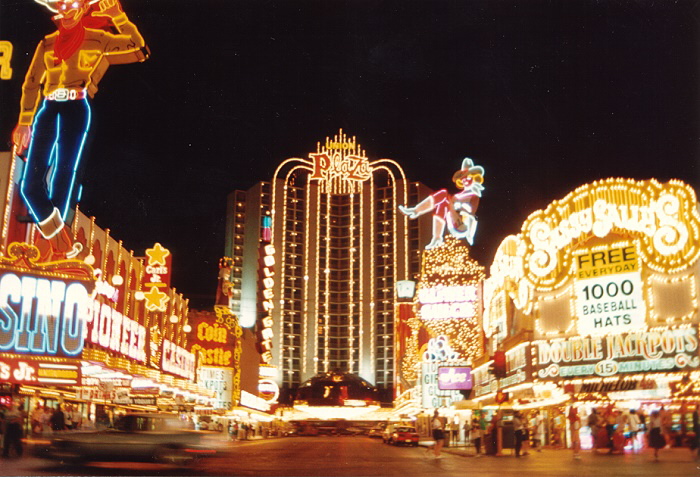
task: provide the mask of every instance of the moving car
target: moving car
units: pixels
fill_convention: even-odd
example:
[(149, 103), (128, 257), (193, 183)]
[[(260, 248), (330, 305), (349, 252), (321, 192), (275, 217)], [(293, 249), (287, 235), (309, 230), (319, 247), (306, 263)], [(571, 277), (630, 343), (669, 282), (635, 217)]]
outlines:
[(417, 432), (415, 427), (400, 425), (391, 425), (386, 428), (383, 435), (383, 442), (393, 445), (405, 444), (408, 445), (417, 446), (419, 442), (419, 435)]
[(190, 429), (186, 423), (174, 415), (151, 413), (131, 413), (120, 417), (112, 428), (101, 431), (85, 432), (67, 432), (54, 435), (43, 457), (64, 462), (77, 463), (92, 461), (126, 461), (155, 462), (182, 465), (191, 465), (201, 457), (214, 455), (217, 451), (201, 444), (201, 438), (203, 433)]
[(369, 438), (382, 438), (382, 435), (384, 431), (384, 428), (380, 427), (374, 427), (370, 429), (369, 430), (367, 434)]

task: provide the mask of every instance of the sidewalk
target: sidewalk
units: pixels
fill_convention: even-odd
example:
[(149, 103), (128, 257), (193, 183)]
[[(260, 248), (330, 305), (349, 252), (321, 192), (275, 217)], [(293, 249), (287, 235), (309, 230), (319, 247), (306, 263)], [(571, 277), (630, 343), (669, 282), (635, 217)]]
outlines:
[(501, 456), (486, 456), (476, 459), (474, 448), (452, 447), (442, 449), (444, 454), (470, 458), (469, 468), (474, 470), (470, 475), (492, 475), (502, 477), (506, 475), (526, 475), (549, 476), (557, 475), (578, 476), (653, 477), (700, 477), (700, 461), (695, 460), (687, 448), (679, 448), (665, 449), (660, 452), (658, 461), (654, 460), (652, 449), (644, 449), (636, 452), (628, 451), (624, 454), (610, 455), (606, 453), (598, 454), (590, 450), (581, 452), (581, 459), (574, 459), (571, 449), (545, 449), (541, 452), (531, 449), (529, 455), (516, 458), (512, 449), (506, 449)]

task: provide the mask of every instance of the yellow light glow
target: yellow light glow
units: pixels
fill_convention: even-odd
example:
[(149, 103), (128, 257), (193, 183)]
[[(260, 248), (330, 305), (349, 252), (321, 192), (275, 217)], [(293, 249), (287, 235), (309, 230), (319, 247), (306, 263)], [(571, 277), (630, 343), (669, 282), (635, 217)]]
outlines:
[(570, 251), (572, 247), (592, 239), (620, 236), (640, 241), (638, 249), (643, 263), (650, 268), (659, 272), (671, 273), (685, 269), (700, 257), (700, 216), (696, 208), (697, 200), (693, 189), (680, 181), (674, 180), (662, 184), (655, 180), (641, 181), (611, 178), (594, 182), (580, 187), (561, 200), (555, 201), (544, 210), (539, 210), (530, 215), (522, 227), (522, 237), (525, 242), (524, 267), (525, 275), (539, 291), (548, 291), (559, 287), (569, 276), (573, 262)]
[[(416, 297), (420, 296), (422, 291), (438, 287), (464, 287), (468, 285), (476, 287), (480, 290), (485, 277), (484, 268), (469, 256), (469, 247), (459, 240), (451, 236), (446, 236), (444, 246), (423, 251), (423, 262), (421, 278), (417, 288)], [(460, 354), (465, 359), (479, 357), (483, 352), (483, 345), (481, 337), (481, 319), (480, 306), (477, 306), (477, 313), (467, 318), (451, 318), (426, 320), (423, 316), (423, 325), (435, 335), (447, 335), (450, 339), (450, 343)]]
[(145, 303), (146, 308), (151, 311), (165, 311), (167, 303), (170, 299), (167, 294), (160, 291), (157, 286), (152, 286), (149, 291), (144, 293)]
[(148, 264), (152, 266), (160, 265), (165, 266), (167, 265), (166, 258), (170, 255), (170, 251), (164, 248), (160, 243), (156, 243), (153, 248), (146, 249), (145, 253), (148, 257)]

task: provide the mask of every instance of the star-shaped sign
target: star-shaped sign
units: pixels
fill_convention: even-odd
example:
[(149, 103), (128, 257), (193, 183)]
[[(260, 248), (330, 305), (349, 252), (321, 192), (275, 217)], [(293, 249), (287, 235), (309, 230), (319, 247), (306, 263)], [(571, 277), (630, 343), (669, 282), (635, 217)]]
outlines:
[(154, 247), (146, 250), (146, 254), (148, 257), (148, 263), (153, 266), (158, 265), (166, 266), (166, 258), (170, 255), (170, 251), (164, 248), (160, 243), (155, 243)]
[(165, 293), (161, 292), (157, 287), (153, 286), (147, 293), (144, 293), (144, 297), (146, 301), (145, 305), (148, 310), (153, 311), (165, 311), (166, 307), (166, 304), (169, 300), (169, 296)]

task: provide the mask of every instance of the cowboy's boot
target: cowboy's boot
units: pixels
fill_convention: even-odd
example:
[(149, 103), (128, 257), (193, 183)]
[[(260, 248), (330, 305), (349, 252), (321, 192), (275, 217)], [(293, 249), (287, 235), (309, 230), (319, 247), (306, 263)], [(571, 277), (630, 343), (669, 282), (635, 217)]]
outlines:
[(39, 262), (44, 263), (49, 262), (54, 260), (53, 255), (54, 245), (51, 243), (54, 237), (64, 228), (64, 224), (59, 212), (55, 207), (53, 211), (46, 219), (35, 224), (37, 229), (39, 232), (35, 240), (35, 244), (40, 251)]

